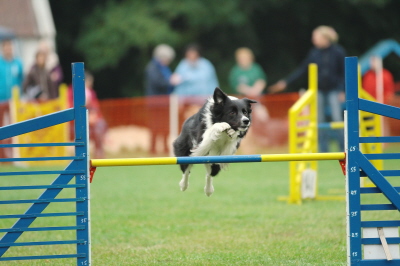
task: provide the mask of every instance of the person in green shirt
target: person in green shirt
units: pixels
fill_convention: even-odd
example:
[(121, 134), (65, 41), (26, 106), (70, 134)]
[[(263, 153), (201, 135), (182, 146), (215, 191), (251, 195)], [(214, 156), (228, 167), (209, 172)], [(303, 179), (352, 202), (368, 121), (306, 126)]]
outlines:
[[(253, 125), (248, 134), (254, 136), (251, 139), (259, 141), (264, 141), (269, 138), (265, 135), (267, 131), (265, 126), (269, 119), (269, 113), (267, 108), (263, 103), (261, 96), (267, 84), (267, 80), (266, 75), (260, 65), (254, 62), (254, 55), (251, 49), (243, 47), (238, 49), (237, 49), (235, 53), (236, 65), (230, 70), (229, 81), (231, 88), (235, 93), (257, 101), (258, 103), (252, 105), (253, 113), (252, 117)], [(248, 152), (254, 153), (251, 147), (247, 146)]]
[(267, 84), (267, 79), (265, 74), (263, 70), (260, 65), (254, 62), (254, 55), (252, 51), (248, 48), (238, 48), (235, 53), (235, 57), (237, 64), (231, 69), (229, 77), (229, 81), (233, 91), (250, 98), (253, 98), (261, 95)]

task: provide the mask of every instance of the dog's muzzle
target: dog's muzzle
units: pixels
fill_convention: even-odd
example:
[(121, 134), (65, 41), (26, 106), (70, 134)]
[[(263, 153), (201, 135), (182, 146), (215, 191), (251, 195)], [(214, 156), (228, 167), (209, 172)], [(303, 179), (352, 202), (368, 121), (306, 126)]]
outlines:
[(249, 129), (250, 123), (249, 124), (240, 126), (238, 129), (240, 131), (247, 131)]
[(249, 127), (251, 123), (249, 118), (245, 117), (244, 117), (241, 122), (241, 124), (239, 128), (238, 127), (239, 131), (244, 131), (248, 130)]

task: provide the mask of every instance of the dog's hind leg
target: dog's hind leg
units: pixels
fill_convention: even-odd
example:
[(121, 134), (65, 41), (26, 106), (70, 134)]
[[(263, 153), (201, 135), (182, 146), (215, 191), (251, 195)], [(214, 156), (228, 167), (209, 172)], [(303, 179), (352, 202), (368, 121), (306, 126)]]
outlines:
[(189, 180), (190, 171), (193, 165), (191, 164), (187, 164), (189, 165), (180, 165), (181, 169), (183, 173), (182, 178), (179, 184), (180, 186), (181, 191), (185, 191), (187, 188), (189, 184), (188, 180)]
[(206, 184), (204, 188), (204, 191), (205, 193), (208, 197), (211, 196), (214, 191), (213, 182), (213, 177), (217, 175), (219, 172), (221, 168), (220, 169), (220, 165), (216, 164), (205, 164), (206, 172), (207, 170), (206, 179)]

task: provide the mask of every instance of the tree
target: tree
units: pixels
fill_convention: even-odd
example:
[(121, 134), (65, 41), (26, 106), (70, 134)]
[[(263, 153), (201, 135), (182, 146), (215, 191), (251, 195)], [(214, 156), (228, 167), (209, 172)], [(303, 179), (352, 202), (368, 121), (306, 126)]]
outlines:
[[(167, 43), (173, 46), (177, 52), (176, 65), (182, 55), (183, 47), (189, 43), (196, 42), (203, 46), (205, 57), (211, 60), (216, 67), (222, 89), (228, 90), (227, 77), (230, 69), (234, 63), (233, 53), (238, 47), (247, 46), (255, 51), (256, 59), (266, 71), (270, 84), (290, 73), (304, 57), (311, 45), (310, 39), (312, 30), (319, 25), (329, 25), (334, 27), (340, 35), (340, 42), (346, 49), (348, 55), (360, 56), (379, 40), (387, 38), (393, 38), (400, 42), (400, 17), (397, 12), (400, 8), (400, 1), (392, 0), (353, 0), (349, 1), (331, 0), (292, 1), (288, 0), (187, 0), (183, 1), (169, 0), (68, 0), (68, 4), (63, 1), (51, 1), (58, 34), (57, 44), (64, 69), (68, 69), (71, 61), (84, 60), (87, 67), (95, 73), (96, 87), (101, 98), (141, 95), (143, 86), (143, 71), (147, 62), (151, 57), (151, 51), (158, 43)], [(395, 79), (400, 79), (400, 61), (389, 57), (387, 64), (395, 75)], [(301, 82), (290, 89), (295, 90), (307, 84)]]
[(133, 47), (143, 52), (147, 52), (149, 48), (161, 43), (167, 43), (177, 47), (191, 41), (197, 40), (202, 33), (206, 32), (220, 24), (228, 25), (243, 24), (245, 16), (238, 10), (239, 1), (225, 1), (221, 2), (209, 0), (201, 1), (183, 1), (178, 4), (173, 0), (143, 1), (131, 0), (119, 3), (112, 1), (107, 2), (104, 6), (97, 8), (94, 12), (85, 22), (85, 26), (78, 43), (78, 47), (85, 56), (93, 69), (97, 70), (107, 67), (115, 67), (124, 55)]

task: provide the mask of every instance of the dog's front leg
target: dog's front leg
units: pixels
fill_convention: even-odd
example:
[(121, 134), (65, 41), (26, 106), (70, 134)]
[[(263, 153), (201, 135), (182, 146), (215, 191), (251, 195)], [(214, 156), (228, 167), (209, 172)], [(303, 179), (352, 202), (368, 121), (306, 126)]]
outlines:
[[(228, 123), (224, 122), (220, 122), (220, 123), (214, 123), (210, 129), (209, 135), (211, 140), (215, 141), (218, 140), (221, 134), (221, 133), (225, 131), (231, 138), (235, 132)], [(206, 135), (206, 131), (204, 135)]]
[(219, 139), (221, 134), (225, 131), (228, 135), (232, 137), (235, 132), (230, 126), (228, 123), (224, 122), (219, 122), (221, 123), (216, 123), (206, 130), (203, 135), (203, 139), (199, 146), (192, 150), (192, 152), (191, 156), (203, 156), (208, 155), (208, 154), (215, 142)]

